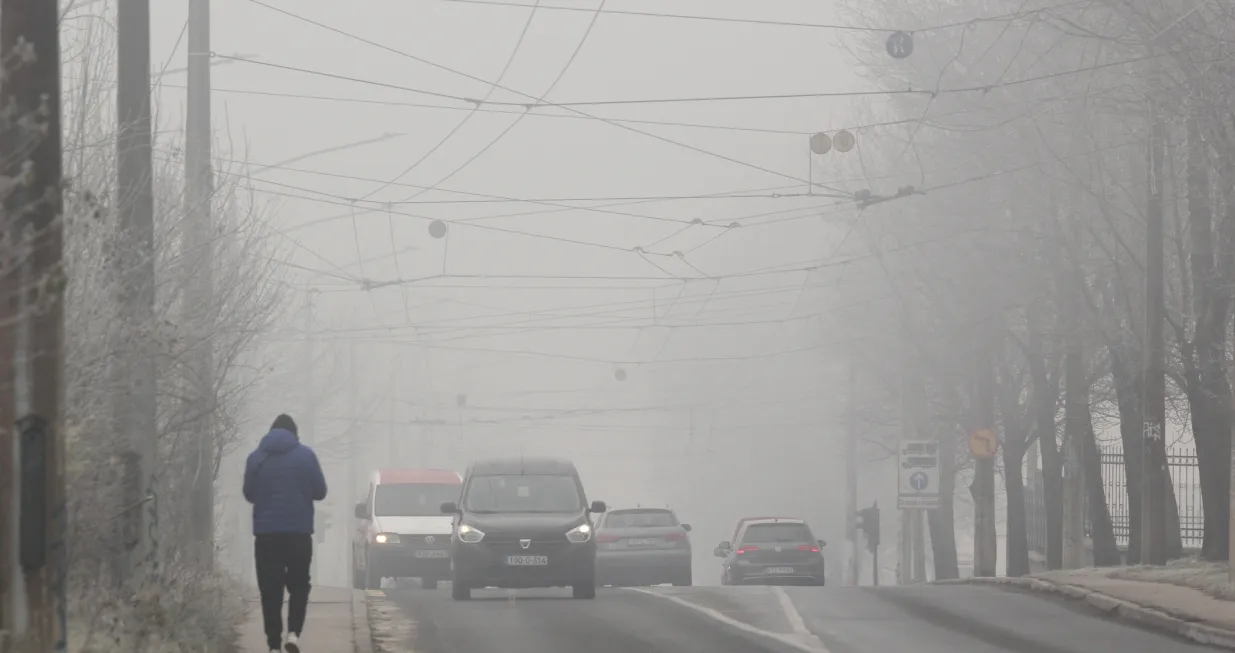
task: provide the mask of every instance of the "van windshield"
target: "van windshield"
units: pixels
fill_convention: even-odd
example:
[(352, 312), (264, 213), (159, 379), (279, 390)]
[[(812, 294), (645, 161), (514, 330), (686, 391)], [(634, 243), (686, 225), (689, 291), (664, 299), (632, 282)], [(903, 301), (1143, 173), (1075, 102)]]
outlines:
[(404, 517), (423, 516), (441, 516), (440, 507), (443, 502), (456, 501), (460, 493), (460, 485), (436, 483), (438, 484), (386, 484), (378, 485), (375, 491), (374, 516)]
[(583, 502), (575, 478), (567, 475), (494, 475), (473, 477), (469, 486), (464, 507), (467, 511), (481, 513), (572, 513), (581, 511)]

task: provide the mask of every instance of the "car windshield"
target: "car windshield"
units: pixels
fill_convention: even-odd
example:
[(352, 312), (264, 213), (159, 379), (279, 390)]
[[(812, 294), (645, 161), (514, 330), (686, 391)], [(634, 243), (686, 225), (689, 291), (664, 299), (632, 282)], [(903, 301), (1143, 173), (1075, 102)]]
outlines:
[(577, 512), (582, 509), (582, 498), (574, 477), (566, 475), (493, 475), (473, 477), (467, 493), (464, 509), (472, 512), (491, 513), (517, 512), (532, 513), (564, 513)]
[(757, 524), (749, 526), (742, 540), (743, 544), (750, 543), (812, 542), (812, 534), (806, 525), (798, 523), (775, 523), (773, 524)]
[(673, 513), (666, 510), (644, 510), (642, 511), (623, 511), (611, 513), (605, 517), (603, 527), (615, 529), (668, 527), (677, 526), (678, 522)]
[(376, 516), (404, 517), (419, 516), (436, 516), (441, 514), (440, 507), (443, 502), (457, 501), (461, 486), (453, 484), (383, 484), (377, 486), (375, 493), (374, 512)]

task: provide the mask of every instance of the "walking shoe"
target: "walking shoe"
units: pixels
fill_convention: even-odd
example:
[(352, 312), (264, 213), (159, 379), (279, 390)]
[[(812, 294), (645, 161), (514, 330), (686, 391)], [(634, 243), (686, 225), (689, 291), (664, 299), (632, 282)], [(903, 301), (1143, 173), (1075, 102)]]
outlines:
[(285, 645), (285, 649), (286, 653), (299, 653), (301, 651), (298, 640), (298, 635), (295, 633), (289, 633)]

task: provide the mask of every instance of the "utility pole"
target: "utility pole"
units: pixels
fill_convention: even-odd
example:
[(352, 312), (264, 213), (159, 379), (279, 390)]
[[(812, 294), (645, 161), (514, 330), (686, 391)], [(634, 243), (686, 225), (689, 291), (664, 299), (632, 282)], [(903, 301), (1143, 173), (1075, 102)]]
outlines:
[(994, 349), (992, 341), (984, 347), (980, 358), (975, 393), (975, 409), (977, 427), (970, 437), (970, 449), (975, 459), (975, 471), (971, 492), (975, 508), (975, 520), (974, 577), (992, 577), (996, 575), (998, 550), (996, 524), (995, 475), (995, 456), (998, 440), (995, 424), (995, 386)]
[[(1230, 513), (1228, 547), (1228, 582), (1235, 586), (1235, 564), (1229, 564), (1235, 561), (1235, 420), (1232, 420), (1231, 429), (1231, 455), (1230, 477), (1231, 481), (1230, 488), (1230, 502), (1229, 507)], [(1235, 383), (1232, 383), (1231, 407), (1235, 407)]]
[(194, 540), (203, 548), (199, 553), (199, 563), (206, 568), (213, 568), (214, 546), (215, 374), (211, 331), (214, 325), (213, 264), (214, 219), (212, 203), (214, 192), (211, 149), (210, 0), (189, 0), (188, 35), (188, 58), (185, 160), (187, 214), (186, 219), (186, 241), (188, 269), (187, 305), (194, 325), (195, 347), (193, 366), (196, 400), (193, 407), (199, 412), (195, 432), (191, 521)]
[[(927, 581), (926, 558), (926, 540), (925, 531), (927, 512), (921, 509), (911, 511), (911, 528), (910, 532), (913, 555), (912, 579), (914, 583), (923, 583)], [(922, 426), (926, 419), (925, 400), (925, 387), (921, 376), (915, 376), (914, 383), (910, 386), (911, 414), (913, 418), (914, 431), (912, 435), (913, 439), (923, 439)]]
[[(1066, 276), (1074, 281), (1070, 284), (1062, 284), (1063, 323), (1065, 327), (1064, 376), (1065, 387), (1062, 498), (1062, 566), (1066, 569), (1077, 569), (1084, 566), (1084, 519), (1086, 492), (1083, 470), (1083, 439), (1092, 427), (1087, 409), (1089, 402), (1089, 388), (1085, 363), (1082, 314), (1084, 310), (1082, 290), (1078, 285), (1085, 283), (1080, 274)], [(1069, 235), (1072, 247), (1080, 252), (1084, 235), (1078, 220), (1073, 219)]]
[[(315, 381), (316, 334), (315, 311), (314, 299), (318, 289), (314, 288), (309, 291), (303, 314), (305, 327), (304, 368), (302, 379), (305, 389), (305, 408), (300, 431), (300, 439), (308, 446), (312, 448), (319, 440), (317, 431), (316, 414), (317, 393)], [(320, 555), (313, 555), (311, 563), (311, 578), (319, 579)], [(317, 535), (317, 542), (322, 542), (321, 533)]]
[[(898, 584), (909, 584), (912, 578), (914, 555), (913, 521), (918, 517), (918, 510), (901, 508), (900, 513), (900, 523), (898, 543), (899, 562), (898, 567)], [(914, 440), (917, 432), (917, 416), (914, 398), (916, 394), (916, 375), (907, 371), (902, 381), (902, 409), (900, 438), (902, 442)]]
[[(0, 588), (0, 626), (5, 632), (0, 648), (25, 653), (62, 652), (66, 650), (66, 568), (65, 443), (62, 411), (64, 319), (63, 220), (60, 103), (60, 55), (58, 3), (39, 0), (0, 0), (0, 47), (14, 65), (6, 73), (0, 104), (8, 108), (0, 136), (0, 149), (8, 154), (0, 163), (0, 172), (10, 179), (21, 179), (4, 199), (5, 250), (1, 256), (4, 295), (0, 315), (4, 317), (0, 369), (10, 374), (0, 380), (7, 386), (0, 407), (0, 440), (8, 466), (0, 476), (0, 497), (5, 504), (0, 532), (5, 541), (4, 586)], [(26, 58), (14, 54), (28, 51), (34, 56)]]
[(846, 511), (848, 552), (850, 557), (848, 575), (850, 584), (854, 586), (860, 585), (860, 550), (858, 542), (858, 520), (857, 497), (858, 489), (857, 468), (858, 464), (857, 447), (858, 432), (857, 423), (857, 365), (851, 362), (848, 381), (849, 403), (847, 419), (846, 448), (846, 466), (847, 498)]
[(399, 401), (400, 389), (401, 355), (397, 354), (393, 358), (394, 366), (391, 372), (391, 380), (388, 388), (391, 394), (387, 406), (388, 415), (387, 434), (387, 461), (393, 466), (401, 465), (400, 455), (397, 401)]
[(120, 226), (115, 247), (118, 291), (121, 319), (116, 336), (118, 360), (114, 382), (116, 433), (122, 437), (121, 468), (124, 490), (118, 512), (122, 526), (124, 550), (117, 555), (116, 581), (126, 584), (135, 572), (157, 573), (157, 547), (151, 534), (157, 523), (154, 480), (154, 468), (157, 461), (156, 376), (154, 341), (155, 264), (150, 71), (150, 23), (149, 0), (119, 0), (117, 8), (117, 164)]
[(1167, 485), (1169, 481), (1164, 434), (1165, 402), (1165, 356), (1163, 332), (1165, 315), (1164, 290), (1164, 211), (1162, 194), (1165, 126), (1155, 102), (1151, 108), (1151, 123), (1147, 170), (1146, 307), (1143, 419), (1142, 564), (1161, 565), (1167, 563)]
[[(348, 342), (349, 364), (348, 397), (350, 424), (347, 446), (348, 455), (347, 470), (346, 510), (343, 514), (348, 524), (354, 524), (353, 512), (359, 490), (358, 483), (358, 434), (359, 426), (358, 421), (359, 411), (358, 382), (361, 377), (359, 370), (355, 339)], [(352, 559), (354, 552), (350, 545), (345, 548), (345, 569), (351, 570), (356, 568)]]

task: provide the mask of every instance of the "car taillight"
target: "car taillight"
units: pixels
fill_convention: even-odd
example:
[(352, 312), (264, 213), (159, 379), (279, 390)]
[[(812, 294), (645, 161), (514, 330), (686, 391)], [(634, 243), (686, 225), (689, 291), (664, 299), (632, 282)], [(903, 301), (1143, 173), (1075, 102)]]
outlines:
[(666, 535), (664, 539), (668, 541), (683, 541), (687, 539), (686, 533), (673, 532)]
[(747, 546), (737, 549), (736, 553), (740, 555), (742, 554), (759, 550), (757, 546)]
[(801, 545), (797, 548), (802, 551), (808, 551), (816, 553), (820, 552), (820, 548), (817, 546), (805, 545)]
[(595, 540), (599, 543), (613, 543), (618, 542), (620, 538), (614, 535), (598, 534)]

